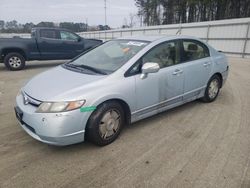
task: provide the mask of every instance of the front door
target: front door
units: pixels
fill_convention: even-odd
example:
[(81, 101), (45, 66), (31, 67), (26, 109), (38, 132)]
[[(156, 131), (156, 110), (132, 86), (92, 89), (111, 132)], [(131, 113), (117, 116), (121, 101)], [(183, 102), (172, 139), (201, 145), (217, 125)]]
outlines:
[(151, 62), (158, 63), (161, 69), (156, 73), (152, 73), (148, 74), (146, 78), (142, 79), (139, 74), (135, 75), (136, 83), (136, 92), (137, 110), (135, 114), (139, 119), (141, 119), (157, 113), (162, 111), (172, 106), (182, 102), (184, 76), (181, 63), (180, 65), (180, 43), (177, 39), (173, 41), (165, 42), (158, 45), (145, 54), (139, 61), (136, 66), (140, 69), (140, 68), (144, 63)]
[(75, 57), (84, 51), (84, 43), (82, 39), (78, 36), (75, 34), (68, 31), (60, 31), (60, 38), (62, 41), (62, 45), (60, 47), (61, 51), (63, 51), (64, 52), (67, 59), (70, 59)]
[(59, 49), (62, 44), (61, 40), (59, 38), (59, 34), (57, 30), (53, 29), (41, 29), (40, 32), (40, 37), (38, 37), (37, 42), (38, 47), (41, 55), (41, 59), (45, 59), (43, 60), (49, 59), (47, 60), (54, 59), (63, 59), (64, 54), (61, 53)]

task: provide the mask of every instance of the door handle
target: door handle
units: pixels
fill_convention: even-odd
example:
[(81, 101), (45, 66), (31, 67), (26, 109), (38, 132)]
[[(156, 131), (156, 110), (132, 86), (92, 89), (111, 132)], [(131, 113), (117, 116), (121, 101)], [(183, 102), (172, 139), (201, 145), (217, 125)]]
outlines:
[(206, 62), (202, 65), (204, 65), (204, 67), (206, 67), (210, 65), (212, 63), (210, 62)]
[(184, 71), (183, 70), (177, 69), (171, 74), (176, 75), (180, 74)]

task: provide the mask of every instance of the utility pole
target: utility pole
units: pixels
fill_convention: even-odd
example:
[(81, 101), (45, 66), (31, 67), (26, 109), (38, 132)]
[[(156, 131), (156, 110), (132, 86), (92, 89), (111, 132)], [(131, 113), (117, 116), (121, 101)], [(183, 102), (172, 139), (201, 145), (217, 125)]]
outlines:
[(88, 31), (88, 18), (86, 18), (86, 24), (85, 22), (86, 26), (86, 31)]
[(105, 27), (107, 24), (107, 16), (106, 11), (107, 7), (106, 4), (106, 0), (104, 0), (104, 4), (105, 16)]

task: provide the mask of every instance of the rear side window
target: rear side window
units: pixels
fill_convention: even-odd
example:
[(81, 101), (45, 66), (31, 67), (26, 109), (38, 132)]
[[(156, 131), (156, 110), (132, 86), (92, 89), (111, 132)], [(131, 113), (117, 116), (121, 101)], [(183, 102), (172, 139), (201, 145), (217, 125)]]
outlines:
[(41, 30), (40, 31), (40, 36), (43, 38), (54, 39), (58, 39), (57, 35), (55, 30), (49, 30), (43, 29)]
[(204, 44), (198, 41), (192, 40), (183, 40), (183, 55), (182, 60), (183, 62), (196, 60), (199, 59), (205, 58), (210, 56), (208, 47)]

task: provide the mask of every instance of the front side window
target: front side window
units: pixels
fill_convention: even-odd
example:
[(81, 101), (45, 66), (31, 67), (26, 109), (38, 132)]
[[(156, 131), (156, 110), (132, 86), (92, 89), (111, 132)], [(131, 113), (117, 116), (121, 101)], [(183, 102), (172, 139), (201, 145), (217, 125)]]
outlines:
[(165, 42), (156, 46), (148, 52), (141, 58), (130, 68), (126, 74), (126, 76), (130, 76), (141, 73), (141, 69), (142, 65), (148, 62), (158, 63), (160, 67), (160, 68), (164, 68), (170, 66), (181, 63), (180, 62), (180, 43), (178, 40), (174, 40), (176, 41)]
[(136, 54), (148, 44), (148, 42), (146, 41), (124, 40), (112, 40), (114, 41), (109, 41), (96, 48), (93, 49), (67, 64), (65, 64), (66, 68), (68, 66), (75, 66), (78, 68), (88, 68), (93, 70), (94, 69), (100, 72), (102, 72), (106, 74), (110, 74), (118, 69), (122, 66)]
[(198, 41), (192, 40), (183, 40), (183, 61), (191, 61), (207, 57), (209, 57), (209, 50), (205, 45)]
[(152, 62), (157, 63), (159, 64), (160, 68), (162, 68), (174, 65), (179, 63), (180, 62), (179, 51), (177, 48), (178, 44), (177, 45), (177, 41), (173, 41), (169, 42), (166, 42), (157, 46), (150, 51), (144, 56), (142, 58), (142, 63)]
[(74, 34), (70, 32), (64, 31), (60, 31), (60, 34), (61, 40), (65, 40), (76, 41), (78, 40), (78, 37)]
[(53, 39), (57, 39), (56, 31), (55, 30), (51, 30), (43, 29), (41, 30), (40, 31), (40, 36), (43, 38)]

